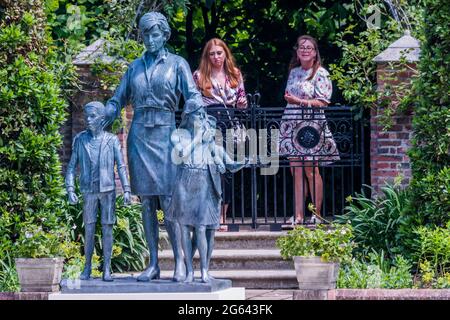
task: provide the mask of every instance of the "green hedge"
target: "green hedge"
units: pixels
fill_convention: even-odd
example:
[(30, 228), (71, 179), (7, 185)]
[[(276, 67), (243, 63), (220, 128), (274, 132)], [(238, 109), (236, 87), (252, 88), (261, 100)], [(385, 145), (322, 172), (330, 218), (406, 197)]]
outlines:
[(58, 150), (62, 142), (59, 130), (65, 119), (66, 102), (61, 96), (60, 86), (61, 82), (55, 67), (59, 65), (49, 37), (43, 5), (43, 1), (34, 1), (19, 0), (15, 1), (2, 1), (0, 20), (0, 259), (6, 262), (6, 256), (20, 252), (18, 244), (19, 238), (22, 244), (34, 236), (30, 234), (25, 235), (25, 231), (32, 230), (46, 233), (61, 232), (65, 229), (63, 219), (66, 209)]
[(450, 112), (449, 90), (450, 76), (450, 30), (447, 26), (450, 19), (450, 2), (435, 0), (427, 0), (424, 15), (424, 40), (421, 46), (421, 57), (419, 65), (420, 75), (415, 84), (416, 104), (413, 125), (414, 134), (413, 147), (409, 153), (412, 163), (413, 178), (411, 184), (413, 193), (412, 214), (418, 223), (425, 224), (433, 224), (443, 226), (449, 220), (450, 212)]

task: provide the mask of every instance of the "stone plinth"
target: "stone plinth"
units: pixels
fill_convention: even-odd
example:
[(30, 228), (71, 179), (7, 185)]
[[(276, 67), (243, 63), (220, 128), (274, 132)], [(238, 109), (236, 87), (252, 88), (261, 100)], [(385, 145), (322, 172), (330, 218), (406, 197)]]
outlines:
[(245, 288), (227, 288), (229, 289), (211, 292), (162, 292), (140, 293), (79, 293), (75, 294), (65, 293), (58, 293), (50, 294), (48, 298), (50, 300), (245, 300)]
[(232, 284), (231, 280), (223, 279), (214, 279), (207, 283), (203, 283), (196, 279), (193, 283), (184, 283), (174, 282), (170, 279), (153, 280), (148, 282), (139, 282), (133, 277), (124, 277), (122, 278), (115, 278), (113, 282), (107, 282), (103, 281), (99, 278), (88, 280), (69, 280), (65, 279), (61, 281), (61, 294), (94, 294), (150, 293), (208, 293), (225, 290), (231, 288)]

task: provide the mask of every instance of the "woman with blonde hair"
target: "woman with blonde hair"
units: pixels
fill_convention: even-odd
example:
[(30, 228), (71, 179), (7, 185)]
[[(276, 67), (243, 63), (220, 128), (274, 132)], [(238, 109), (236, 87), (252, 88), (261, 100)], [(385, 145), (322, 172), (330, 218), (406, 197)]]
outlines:
[[(198, 89), (201, 93), (205, 109), (207, 113), (225, 122), (234, 118), (234, 108), (242, 109), (247, 107), (247, 102), (242, 75), (228, 46), (221, 39), (213, 38), (207, 42), (204, 47), (198, 69), (193, 73), (193, 77)], [(226, 212), (231, 201), (231, 196), (232, 188), (230, 175), (225, 177), (222, 211), (221, 209), (221, 223), (225, 223)], [(219, 230), (226, 231), (226, 225)]]

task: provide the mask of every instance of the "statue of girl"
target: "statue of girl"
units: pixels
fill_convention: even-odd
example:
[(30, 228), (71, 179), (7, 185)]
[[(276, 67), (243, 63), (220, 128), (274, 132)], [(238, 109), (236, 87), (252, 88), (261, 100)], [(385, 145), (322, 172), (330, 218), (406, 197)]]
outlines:
[(220, 208), (222, 199), (221, 176), (227, 170), (235, 172), (243, 168), (244, 164), (233, 161), (228, 155), (223, 147), (215, 144), (216, 124), (216, 118), (200, 113), (184, 113), (181, 124), (177, 130), (172, 133), (171, 141), (174, 146), (171, 159), (178, 164), (178, 169), (171, 201), (165, 219), (175, 220), (181, 225), (182, 243), (186, 266), (186, 277), (185, 282), (194, 282), (193, 256), (196, 248), (198, 248), (200, 257), (201, 278), (202, 282), (209, 282), (211, 278), (208, 272), (210, 259), (213, 251), (215, 230), (220, 227)]

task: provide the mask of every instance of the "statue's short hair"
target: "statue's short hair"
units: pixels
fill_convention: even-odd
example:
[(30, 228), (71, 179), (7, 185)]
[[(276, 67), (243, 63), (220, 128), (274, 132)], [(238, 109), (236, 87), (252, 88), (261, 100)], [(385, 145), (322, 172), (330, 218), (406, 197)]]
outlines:
[(142, 33), (143, 33), (148, 30), (150, 30), (153, 26), (158, 25), (160, 29), (165, 35), (167, 40), (169, 39), (171, 34), (171, 30), (167, 20), (165, 16), (162, 14), (158, 12), (153, 11), (145, 14), (140, 18), (139, 23), (139, 28)]
[(104, 104), (98, 101), (92, 101), (84, 105), (83, 110), (84, 111), (85, 111), (89, 108), (94, 108), (99, 111), (103, 114), (105, 114), (105, 108)]

